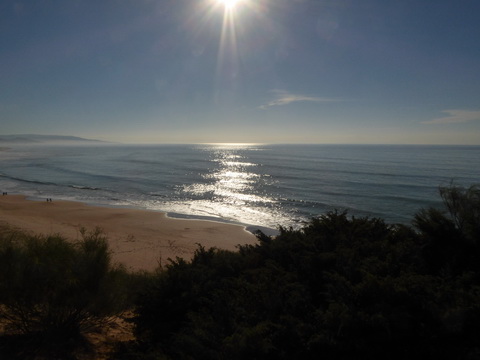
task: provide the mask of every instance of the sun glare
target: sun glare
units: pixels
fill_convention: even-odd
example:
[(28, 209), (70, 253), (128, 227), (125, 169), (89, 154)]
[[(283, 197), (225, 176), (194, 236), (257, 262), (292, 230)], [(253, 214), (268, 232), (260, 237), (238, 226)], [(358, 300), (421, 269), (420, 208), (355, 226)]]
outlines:
[(218, 2), (224, 5), (226, 9), (232, 10), (237, 4), (240, 1), (238, 0), (218, 0)]

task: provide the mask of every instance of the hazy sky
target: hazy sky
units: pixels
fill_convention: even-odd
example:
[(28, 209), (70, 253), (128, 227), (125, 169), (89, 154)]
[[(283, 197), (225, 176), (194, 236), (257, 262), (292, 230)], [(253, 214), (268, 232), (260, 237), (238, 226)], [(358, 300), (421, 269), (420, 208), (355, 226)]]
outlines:
[(480, 144), (480, 0), (238, 0), (236, 5), (228, 7), (216, 0), (5, 0), (0, 3), (0, 135), (25, 133), (69, 135), (124, 142), (158, 142), (181, 143), (214, 142), (340, 143), (413, 143)]

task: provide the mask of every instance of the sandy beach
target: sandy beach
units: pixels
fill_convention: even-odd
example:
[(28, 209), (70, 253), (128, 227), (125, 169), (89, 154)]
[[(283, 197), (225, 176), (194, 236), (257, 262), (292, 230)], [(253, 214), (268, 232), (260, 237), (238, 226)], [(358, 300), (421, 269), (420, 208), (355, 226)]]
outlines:
[(254, 235), (247, 231), (242, 226), (218, 222), (198, 220), (173, 219), (160, 212), (133, 209), (92, 206), (77, 202), (52, 200), (54, 202), (28, 200), (23, 196), (17, 195), (0, 196), (0, 222), (6, 223), (14, 227), (27, 231), (44, 234), (60, 234), (70, 239), (75, 240), (81, 238), (80, 229), (83, 227), (90, 231), (100, 226), (108, 238), (114, 261), (122, 263), (132, 270), (152, 270), (156, 268), (160, 261), (166, 265), (168, 258), (180, 257), (190, 259), (199, 243), (207, 248), (216, 247), (221, 249), (234, 250), (238, 244), (255, 244), (257, 240)]

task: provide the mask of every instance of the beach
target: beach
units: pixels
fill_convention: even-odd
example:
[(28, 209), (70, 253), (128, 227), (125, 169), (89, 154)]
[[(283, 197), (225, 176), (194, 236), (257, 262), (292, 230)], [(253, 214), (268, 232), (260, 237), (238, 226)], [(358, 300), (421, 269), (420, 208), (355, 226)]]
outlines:
[(84, 228), (88, 231), (93, 231), (96, 227), (101, 228), (107, 237), (114, 262), (123, 264), (130, 270), (134, 271), (145, 270), (150, 271), (156, 269), (160, 263), (164, 265), (168, 263), (169, 258), (174, 259), (180, 257), (187, 260), (192, 257), (199, 244), (207, 248), (214, 247), (227, 250), (236, 250), (239, 244), (253, 244), (257, 242), (256, 237), (242, 226), (211, 221), (169, 218), (166, 214), (161, 212), (126, 208), (92, 206), (80, 202), (66, 201), (41, 201), (29, 200), (23, 195), (5, 195), (0, 197), (0, 222), (25, 231), (43, 235), (59, 234), (73, 241), (81, 239), (80, 229)]

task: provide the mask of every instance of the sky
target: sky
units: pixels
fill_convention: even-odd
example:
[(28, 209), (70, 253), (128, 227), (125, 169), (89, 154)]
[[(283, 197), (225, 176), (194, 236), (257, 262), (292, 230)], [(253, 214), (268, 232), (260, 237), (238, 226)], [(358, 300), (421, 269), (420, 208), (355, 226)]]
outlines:
[(365, 143), (398, 144), (459, 144), (480, 145), (480, 0), (240, 0), (224, 3), (219, 0), (5, 0), (0, 3), (0, 134), (36, 134), (67, 135), (129, 143)]

